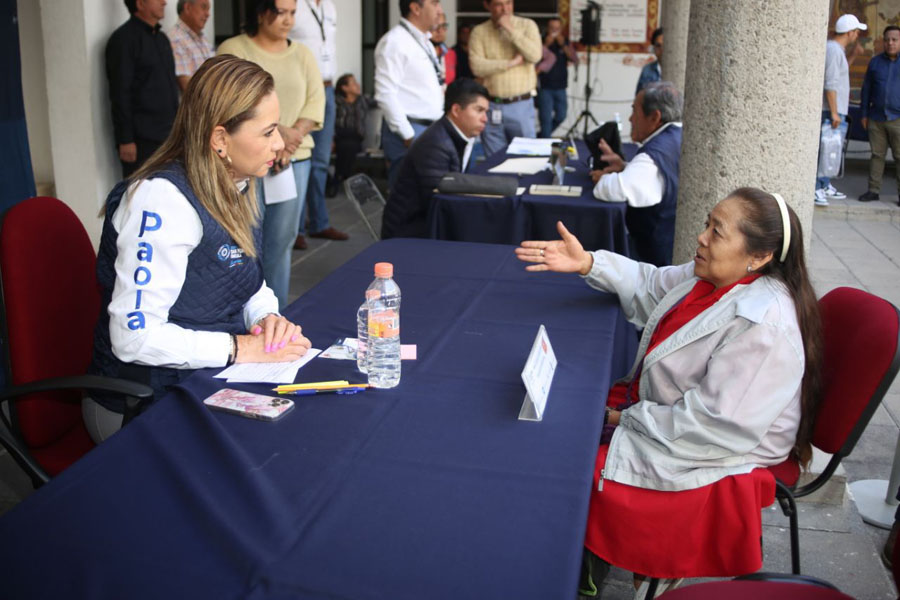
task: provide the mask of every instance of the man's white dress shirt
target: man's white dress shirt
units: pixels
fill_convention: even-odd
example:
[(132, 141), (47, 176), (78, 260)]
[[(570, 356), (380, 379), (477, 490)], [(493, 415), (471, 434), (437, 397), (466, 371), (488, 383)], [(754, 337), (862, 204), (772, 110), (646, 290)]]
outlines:
[(466, 140), (466, 146), (463, 154), (460, 172), (465, 172), (469, 161), (474, 144), (478, 136), (470, 138), (466, 136), (449, 115), (448, 116), (448, 120), (462, 139)]
[(405, 140), (414, 137), (414, 130), (407, 117), (437, 121), (443, 114), (444, 94), (434, 67), (437, 57), (430, 39), (430, 33), (423, 33), (406, 19), (401, 18), (400, 23), (388, 31), (378, 42), (375, 52), (375, 99), (381, 109), (390, 130)]
[[(608, 173), (602, 176), (595, 185), (593, 192), (594, 197), (600, 200), (608, 202), (627, 202), (631, 207), (639, 208), (652, 206), (661, 202), (664, 191), (664, 178), (655, 162), (645, 153), (640, 153), (627, 163), (624, 170), (618, 173)], [(645, 145), (668, 127), (682, 127), (682, 122), (671, 122), (663, 125), (644, 140), (640, 145)]]
[(305, 45), (315, 56), (323, 81), (333, 81), (336, 76), (336, 31), (337, 13), (333, 0), (297, 0), (297, 11), (295, 17), (295, 23), (289, 34), (289, 38)]

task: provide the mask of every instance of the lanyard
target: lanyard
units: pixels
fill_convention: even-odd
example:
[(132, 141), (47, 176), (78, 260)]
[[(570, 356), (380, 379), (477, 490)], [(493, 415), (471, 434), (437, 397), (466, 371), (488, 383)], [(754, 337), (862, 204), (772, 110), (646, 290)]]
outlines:
[(442, 74), (438, 60), (433, 52), (429, 52), (427, 48), (420, 43), (419, 40), (409, 27), (405, 23), (401, 21), (400, 24), (410, 35), (414, 40), (414, 41), (426, 54), (431, 62), (440, 86), (444, 86), (445, 80)]
[(311, 1), (307, 0), (307, 4), (309, 8), (319, 27), (322, 41), (325, 43), (326, 39), (323, 22), (324, 22), (324, 6), (320, 6), (320, 10), (323, 12), (321, 18), (317, 13)]

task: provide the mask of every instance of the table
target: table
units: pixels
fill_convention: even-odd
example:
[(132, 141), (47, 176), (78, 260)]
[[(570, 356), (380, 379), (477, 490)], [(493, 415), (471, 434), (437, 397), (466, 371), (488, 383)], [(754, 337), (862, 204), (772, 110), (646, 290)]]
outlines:
[[(588, 162), (590, 155), (583, 141), (576, 141), (580, 160), (569, 162), (577, 171), (566, 174), (565, 184), (582, 186), (582, 194), (579, 198), (533, 195), (527, 192), (520, 197), (494, 198), (440, 194), (433, 195), (428, 215), (429, 237), (435, 239), (503, 244), (517, 244), (526, 239), (541, 240), (558, 239), (556, 224), (560, 219), (588, 250), (605, 249), (629, 255), (624, 203), (607, 203), (594, 199), (592, 195), (593, 183), (589, 177)], [(527, 175), (519, 177), (519, 186), (527, 189), (533, 184), (552, 184), (552, 172), (544, 171), (534, 175)], [(511, 156), (504, 153), (497, 153), (471, 168), (470, 173), (483, 174)]]
[[(207, 410), (201, 400), (224, 385), (211, 377), (219, 369), (199, 371), (133, 422), (0, 519), (0, 560), (4, 598), (410, 598), (567, 598), (575, 596), (596, 449), (602, 426), (602, 408), (611, 379), (624, 373), (636, 349), (636, 336), (612, 296), (591, 290), (575, 275), (526, 273), (509, 246), (398, 239), (377, 243), (331, 274), (286, 310), (319, 348), (355, 331), (355, 313), (376, 261), (392, 261), (403, 294), (401, 335), (404, 342), (418, 344), (418, 360), (403, 363), (399, 387), (348, 396), (296, 397), (297, 407), (278, 422), (267, 423)], [(560, 363), (542, 423), (516, 420), (525, 393), (519, 375), (540, 323), (545, 324)], [(298, 381), (362, 378), (350, 361), (315, 359), (299, 372)], [(272, 386), (234, 385), (255, 392)]]

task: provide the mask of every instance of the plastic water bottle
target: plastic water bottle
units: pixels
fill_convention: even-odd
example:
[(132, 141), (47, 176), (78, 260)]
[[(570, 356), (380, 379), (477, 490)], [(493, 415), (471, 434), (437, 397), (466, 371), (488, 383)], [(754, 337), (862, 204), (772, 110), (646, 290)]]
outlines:
[(377, 298), (380, 293), (376, 290), (367, 290), (366, 295), (366, 299), (359, 308), (357, 314), (357, 344), (356, 357), (358, 370), (363, 373), (367, 372), (366, 356), (368, 335), (368, 303), (370, 299)]
[[(401, 373), (400, 344), (400, 312), (401, 293), (399, 288), (392, 278), (394, 266), (390, 263), (376, 263), (375, 268), (375, 279), (367, 290), (368, 318), (368, 338), (366, 356), (368, 379), (369, 384), (377, 388), (392, 388), (399, 384)], [(368, 295), (376, 290), (377, 294)]]

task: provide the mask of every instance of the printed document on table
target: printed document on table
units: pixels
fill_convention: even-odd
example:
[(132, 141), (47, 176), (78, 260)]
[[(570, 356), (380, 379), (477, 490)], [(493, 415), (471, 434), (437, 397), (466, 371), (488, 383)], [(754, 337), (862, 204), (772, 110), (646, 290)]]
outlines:
[(213, 377), (224, 379), (231, 383), (266, 383), (289, 384), (294, 383), (298, 370), (318, 355), (322, 351), (311, 347), (308, 352), (298, 360), (291, 362), (265, 363), (248, 363), (234, 364)]
[(491, 173), (533, 174), (548, 169), (550, 164), (548, 159), (544, 158), (511, 158), (488, 170)]
[(561, 142), (562, 140), (558, 138), (533, 138), (515, 137), (507, 148), (506, 153), (512, 155), (541, 156), (551, 156), (552, 152), (552, 144)]
[(263, 185), (266, 205), (277, 204), (297, 197), (297, 186), (292, 166), (289, 166), (275, 175), (267, 174), (263, 177)]

